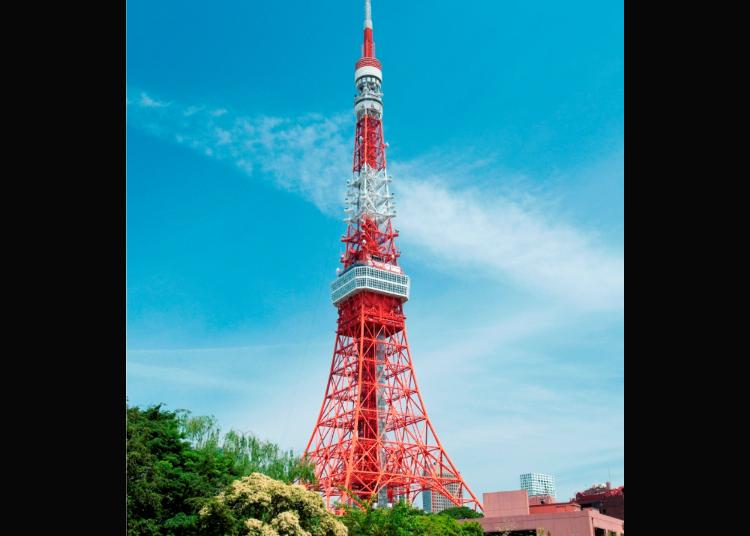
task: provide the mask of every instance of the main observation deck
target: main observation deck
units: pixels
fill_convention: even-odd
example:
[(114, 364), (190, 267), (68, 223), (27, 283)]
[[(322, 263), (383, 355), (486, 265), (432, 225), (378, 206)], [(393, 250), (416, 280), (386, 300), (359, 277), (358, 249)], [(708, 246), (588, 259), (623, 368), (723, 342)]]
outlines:
[(346, 298), (363, 291), (368, 291), (398, 297), (404, 302), (409, 299), (410, 281), (408, 276), (402, 273), (399, 267), (383, 263), (382, 268), (368, 265), (355, 265), (339, 275), (331, 285), (331, 296), (333, 304), (337, 305)]

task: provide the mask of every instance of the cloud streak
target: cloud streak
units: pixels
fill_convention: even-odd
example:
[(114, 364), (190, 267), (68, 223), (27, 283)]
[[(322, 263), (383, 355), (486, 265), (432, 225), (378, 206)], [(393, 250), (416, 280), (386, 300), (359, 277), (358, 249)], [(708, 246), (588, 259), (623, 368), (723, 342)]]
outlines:
[(624, 261), (622, 257), (596, 244), (593, 237), (574, 227), (546, 214), (532, 202), (521, 203), (500, 195), (487, 195), (479, 189), (455, 190), (445, 183), (445, 177), (437, 176), (426, 179), (418, 179), (411, 176), (400, 184), (401, 211), (404, 215), (402, 227), (409, 232), (405, 236), (422, 250), (450, 265), (461, 266), (477, 266), (486, 271), (506, 277), (531, 289), (552, 295), (584, 309), (605, 309), (621, 307), (624, 282)]
[(186, 388), (242, 392), (259, 389), (260, 385), (256, 383), (212, 375), (203, 371), (199, 372), (183, 367), (169, 367), (146, 364), (128, 360), (127, 365), (127, 373), (130, 378), (137, 378), (145, 380), (154, 380), (162, 384), (175, 384)]
[(348, 174), (347, 164), (351, 159), (351, 150), (342, 134), (350, 116), (343, 114), (328, 118), (314, 113), (294, 119), (264, 116), (254, 117), (239, 116), (224, 108), (213, 108), (202, 106), (179, 106), (175, 104), (152, 105), (156, 100), (141, 92), (141, 99), (128, 98), (128, 124), (159, 138), (188, 147), (206, 156), (232, 164), (248, 175), (271, 177), (277, 186), (291, 192), (301, 195), (327, 214), (335, 214), (344, 194), (344, 181), (340, 179)]
[[(429, 159), (423, 158), (393, 165), (399, 215), (396, 221), (404, 243), (438, 265), (447, 268), (472, 268), (486, 276), (518, 284), (530, 291), (581, 311), (618, 310), (623, 307), (624, 259), (622, 252), (599, 243), (596, 235), (567, 223), (552, 206), (526, 191), (502, 192), (497, 188), (465, 185), (497, 185), (505, 179), (484, 160), (478, 165), (461, 158), (432, 167)], [(250, 117), (239, 115), (225, 108), (186, 106), (163, 102), (142, 92), (135, 92), (139, 97), (128, 97), (128, 123), (157, 137), (186, 146), (208, 157), (230, 163), (250, 176), (271, 179), (278, 187), (302, 196), (329, 216), (342, 216), (345, 180), (351, 172), (351, 114), (339, 114), (332, 117), (310, 114), (298, 118)]]

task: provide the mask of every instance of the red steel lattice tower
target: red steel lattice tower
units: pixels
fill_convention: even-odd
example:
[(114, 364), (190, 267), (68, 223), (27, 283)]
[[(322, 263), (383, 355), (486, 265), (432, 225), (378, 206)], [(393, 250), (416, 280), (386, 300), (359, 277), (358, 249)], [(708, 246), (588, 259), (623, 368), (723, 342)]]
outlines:
[(409, 279), (397, 262), (400, 254), (394, 243), (398, 233), (391, 224), (395, 214), (393, 196), (390, 192), (382, 124), (381, 62), (375, 57), (370, 1), (365, 0), (364, 49), (355, 69), (356, 94), (354, 105), (356, 124), (352, 178), (347, 181), (346, 213), (347, 231), (342, 240), (346, 248), (340, 260), (343, 266), (332, 286), (332, 300), (339, 313), (335, 345), (328, 383), (318, 419), (304, 454), (314, 465), (318, 483), (313, 487), (321, 492), (328, 506), (335, 509), (336, 503), (353, 504), (374, 498), (380, 507), (401, 499), (411, 503), (422, 492), (438, 493), (457, 506), (483, 508), (466, 484), (443, 448), (428, 417), (416, 380), (406, 334), (403, 304), (409, 297)]

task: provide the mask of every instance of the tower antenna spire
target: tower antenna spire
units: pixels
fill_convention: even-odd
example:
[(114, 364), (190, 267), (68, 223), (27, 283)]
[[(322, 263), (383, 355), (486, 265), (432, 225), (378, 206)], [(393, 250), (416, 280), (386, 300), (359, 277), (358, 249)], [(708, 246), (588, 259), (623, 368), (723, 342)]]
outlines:
[(373, 37), (373, 27), (371, 13), (371, 4), (370, 0), (365, 0), (365, 10), (364, 33), (363, 58), (375, 58), (375, 51)]
[(371, 4), (370, 0), (365, 0), (365, 15), (364, 28), (368, 28), (371, 29), (373, 28), (371, 14)]

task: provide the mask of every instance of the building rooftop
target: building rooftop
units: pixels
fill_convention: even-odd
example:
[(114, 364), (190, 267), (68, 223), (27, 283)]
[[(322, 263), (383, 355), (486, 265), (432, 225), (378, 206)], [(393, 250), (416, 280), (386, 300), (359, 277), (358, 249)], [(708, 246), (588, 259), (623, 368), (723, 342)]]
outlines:
[(606, 531), (620, 536), (624, 536), (624, 521), (601, 513), (593, 508), (585, 508), (573, 501), (562, 503), (547, 503), (535, 498), (530, 498), (525, 490), (511, 490), (483, 494), (484, 513), (485, 517), (464, 521), (476, 521), (481, 525), (485, 533), (512, 532), (534, 531), (544, 528), (553, 536), (596, 536)]

